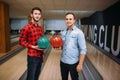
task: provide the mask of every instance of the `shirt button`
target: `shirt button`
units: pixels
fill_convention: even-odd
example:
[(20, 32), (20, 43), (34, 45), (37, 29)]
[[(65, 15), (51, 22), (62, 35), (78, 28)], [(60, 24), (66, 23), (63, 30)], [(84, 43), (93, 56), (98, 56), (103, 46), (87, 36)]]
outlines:
[(66, 53), (65, 54), (66, 56)]

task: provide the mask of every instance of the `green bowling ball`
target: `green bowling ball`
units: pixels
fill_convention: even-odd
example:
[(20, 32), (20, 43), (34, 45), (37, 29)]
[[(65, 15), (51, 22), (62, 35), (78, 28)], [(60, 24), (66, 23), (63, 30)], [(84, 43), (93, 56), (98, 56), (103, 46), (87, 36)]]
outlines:
[(48, 47), (50, 44), (50, 42), (48, 38), (44, 36), (43, 36), (39, 38), (37, 42), (37, 44), (39, 48), (44, 49), (48, 48)]

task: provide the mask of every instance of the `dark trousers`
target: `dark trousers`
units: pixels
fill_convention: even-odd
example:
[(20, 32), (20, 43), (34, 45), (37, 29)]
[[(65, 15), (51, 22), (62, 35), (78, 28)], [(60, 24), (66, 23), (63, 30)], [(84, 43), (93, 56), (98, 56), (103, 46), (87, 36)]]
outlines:
[(72, 79), (73, 80), (79, 80), (78, 77), (78, 73), (76, 69), (78, 63), (72, 64), (73, 65), (69, 64), (66, 64), (62, 62), (60, 62), (61, 73), (62, 79), (63, 80), (68, 80), (68, 77), (69, 71)]
[(34, 57), (32, 57), (28, 56), (27, 59), (27, 63), (28, 61), (27, 66), (27, 80), (38, 80), (41, 69), (42, 62), (42, 58)]

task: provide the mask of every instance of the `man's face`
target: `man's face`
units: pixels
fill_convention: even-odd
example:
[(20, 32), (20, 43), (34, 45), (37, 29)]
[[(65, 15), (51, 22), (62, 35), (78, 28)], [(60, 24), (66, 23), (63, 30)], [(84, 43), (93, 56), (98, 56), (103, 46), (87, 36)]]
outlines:
[(34, 10), (32, 14), (31, 15), (31, 16), (35, 22), (38, 22), (40, 20), (41, 16), (41, 14), (39, 10)]
[(66, 14), (65, 22), (66, 20), (66, 24), (68, 27), (72, 27), (74, 25), (75, 21), (74, 16), (72, 14), (68, 14), (67, 16)]

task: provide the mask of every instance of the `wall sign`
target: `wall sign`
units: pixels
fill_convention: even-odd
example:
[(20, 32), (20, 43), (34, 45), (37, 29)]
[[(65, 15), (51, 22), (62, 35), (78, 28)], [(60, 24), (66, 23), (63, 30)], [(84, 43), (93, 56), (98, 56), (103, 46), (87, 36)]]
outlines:
[(116, 25), (111, 26), (105, 25), (107, 26), (101, 25), (102, 26), (93, 25), (89, 25), (87, 30), (89, 30), (87, 32), (88, 36), (87, 34), (87, 39), (92, 43), (103, 50), (105, 54), (109, 55), (113, 59), (119, 63), (120, 63), (120, 26), (114, 26)]

